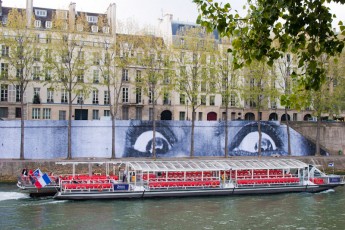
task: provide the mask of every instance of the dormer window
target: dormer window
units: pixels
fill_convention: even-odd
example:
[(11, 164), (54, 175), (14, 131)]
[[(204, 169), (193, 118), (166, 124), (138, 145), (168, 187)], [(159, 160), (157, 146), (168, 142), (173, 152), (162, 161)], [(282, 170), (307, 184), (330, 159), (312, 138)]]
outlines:
[(35, 9), (35, 15), (38, 17), (46, 17), (47, 15), (47, 11), (45, 10)]
[(50, 21), (46, 21), (45, 23), (45, 27), (49, 29), (53, 28), (52, 27), (52, 22)]
[(36, 20), (34, 21), (34, 25), (36, 28), (40, 28), (41, 26), (41, 21), (40, 20)]
[(107, 33), (108, 34), (110, 30), (111, 29), (107, 26), (106, 26), (102, 28), (103, 32), (103, 33)]
[(83, 30), (83, 25), (81, 24), (77, 24), (77, 31), (82, 32)]
[(98, 17), (96, 16), (87, 16), (87, 21), (91, 23), (97, 23), (98, 21)]
[(91, 29), (93, 33), (97, 33), (98, 31), (98, 26), (94, 25), (91, 27)]

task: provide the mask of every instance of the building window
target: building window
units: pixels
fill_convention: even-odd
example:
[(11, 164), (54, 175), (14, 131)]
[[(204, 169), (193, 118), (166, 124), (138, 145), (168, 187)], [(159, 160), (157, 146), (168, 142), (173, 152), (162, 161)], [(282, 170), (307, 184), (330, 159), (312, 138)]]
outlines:
[(43, 108), (43, 114), (42, 118), (45, 119), (51, 119), (51, 109), (49, 108)]
[(142, 120), (142, 107), (136, 107), (136, 120)]
[(201, 105), (206, 105), (206, 95), (201, 95)]
[(84, 82), (84, 70), (79, 69), (77, 72), (77, 82), (82, 83)]
[(128, 120), (129, 118), (129, 107), (125, 106), (122, 108), (122, 119), (124, 120)]
[(293, 113), (293, 121), (297, 121), (298, 120), (297, 115), (297, 113)]
[(153, 120), (153, 108), (149, 108), (149, 120)]
[(141, 82), (141, 78), (142, 74), (141, 70), (137, 70), (136, 73), (136, 82), (139, 83)]
[(142, 102), (142, 89), (140, 88), (136, 88), (136, 104), (141, 104)]
[(33, 80), (40, 80), (40, 67), (38, 66), (34, 66), (33, 69)]
[(8, 57), (9, 55), (9, 46), (2, 45), (2, 57)]
[(214, 106), (215, 104), (215, 97), (216, 96), (212, 95), (210, 97), (210, 106)]
[(8, 107), (0, 107), (0, 117), (3, 118), (7, 118), (8, 116)]
[(47, 11), (46, 10), (36, 9), (35, 10), (35, 15), (39, 17), (46, 17), (47, 15)]
[(99, 120), (99, 110), (93, 110), (92, 115), (93, 113), (93, 120)]
[(17, 108), (19, 107), (15, 108), (15, 117), (17, 118), (21, 118), (21, 108)]
[(40, 20), (36, 20), (34, 21), (34, 25), (36, 28), (40, 28), (41, 26), (41, 21)]
[(40, 119), (40, 108), (33, 108), (32, 111), (32, 119)]
[(108, 91), (104, 91), (104, 105), (109, 105), (110, 103), (110, 99), (109, 101), (110, 96), (110, 92)]
[(182, 120), (180, 121), (185, 120), (185, 112), (183, 111), (182, 110), (179, 114), (179, 120)]
[(16, 71), (16, 78), (19, 79), (23, 79), (23, 68), (17, 68)]
[(16, 85), (16, 102), (21, 102), (21, 96), (20, 91), (21, 93), (20, 86), (18, 85)]
[(100, 54), (98, 52), (94, 52), (93, 55), (93, 64), (95, 65), (99, 65), (100, 63)]
[(51, 70), (49, 69), (45, 69), (45, 79), (46, 81), (50, 81), (51, 79)]
[(3, 79), (7, 79), (8, 77), (8, 63), (1, 63), (1, 76)]
[(38, 87), (34, 87), (33, 103), (34, 104), (40, 104), (40, 88)]
[(61, 103), (67, 103), (67, 91), (66, 90), (62, 90), (61, 93)]
[(99, 104), (98, 94), (98, 90), (93, 90), (93, 99), (92, 103), (95, 104)]
[(231, 93), (230, 96), (230, 106), (233, 106), (231, 107), (236, 106), (236, 98), (234, 93)]
[(104, 110), (104, 117), (110, 117), (110, 110)]
[(59, 120), (66, 120), (66, 111), (64, 110), (59, 110)]
[(97, 23), (98, 21), (98, 17), (96, 16), (87, 16), (87, 21), (91, 23)]
[(186, 103), (186, 95), (184, 94), (180, 94), (180, 105), (185, 105)]
[(127, 87), (123, 87), (125, 88), (122, 88), (122, 102), (124, 103), (128, 103), (129, 101), (128, 95), (129, 89)]
[(77, 24), (77, 31), (82, 32), (83, 30), (83, 25), (81, 24)]
[(85, 57), (84, 53), (85, 55), (84, 51), (80, 51), (82, 50), (78, 51), (78, 57), (79, 61), (84, 60), (84, 55)]
[(94, 25), (91, 26), (91, 30), (93, 33), (97, 33), (98, 31), (98, 26)]
[(201, 121), (202, 121), (203, 114), (204, 113), (200, 112), (198, 114), (198, 120)]
[(82, 92), (79, 92), (78, 96), (77, 97), (77, 104), (78, 104), (82, 105), (84, 102), (84, 96)]
[(40, 49), (39, 48), (35, 48), (34, 53), (34, 61), (40, 61)]
[(99, 70), (93, 70), (93, 83), (97, 84), (98, 82), (99, 84)]
[(128, 69), (122, 69), (122, 81), (124, 81), (128, 82), (129, 81), (128, 74)]
[(47, 21), (45, 22), (45, 26), (47, 29), (51, 29), (52, 27), (52, 22), (51, 21)]
[(0, 100), (3, 101), (8, 101), (8, 85), (6, 84), (2, 84), (1, 87), (1, 96)]
[(107, 33), (107, 34), (110, 32), (110, 28), (107, 26), (106, 26), (102, 28), (103, 33)]
[(54, 93), (53, 89), (47, 89), (47, 103), (54, 103), (54, 98), (53, 100)]
[(169, 93), (164, 93), (163, 98), (163, 104), (165, 105), (169, 105), (170, 103), (170, 97)]

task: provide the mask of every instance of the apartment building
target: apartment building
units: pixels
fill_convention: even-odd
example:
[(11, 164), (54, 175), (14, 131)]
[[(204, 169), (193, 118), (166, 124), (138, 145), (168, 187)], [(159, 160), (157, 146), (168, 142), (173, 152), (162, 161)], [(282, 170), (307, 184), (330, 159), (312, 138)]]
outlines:
[[(33, 0), (27, 0), (26, 9), (17, 9), (26, 14), (27, 28), (35, 38), (36, 44), (35, 48), (41, 50), (30, 70), (30, 77), (24, 95), (24, 119), (31, 120), (68, 120), (68, 92), (64, 89), (52, 84), (50, 80), (56, 75), (64, 75), (63, 71), (47, 68), (43, 53), (50, 49), (55, 40), (59, 39), (55, 33), (56, 21), (55, 17), (63, 20), (67, 29), (73, 30), (77, 35), (72, 40), (76, 42), (76, 50), (72, 52), (76, 58), (85, 60), (85, 65), (77, 76), (76, 83), (84, 83), (70, 92), (73, 99), (72, 106), (72, 120), (96, 120), (110, 118), (110, 105), (115, 99), (114, 95), (119, 95), (116, 119), (129, 120), (127, 119), (152, 120), (154, 113), (157, 120), (191, 120), (193, 112), (190, 101), (186, 95), (175, 88), (166, 92), (162, 92), (153, 100), (151, 89), (146, 90), (136, 84), (138, 79), (150, 72), (149, 67), (138, 62), (144, 54), (142, 47), (134, 45), (132, 41), (143, 35), (116, 34), (116, 5), (112, 4), (106, 9), (104, 15), (90, 12), (77, 12), (75, 3), (71, 3), (67, 9), (53, 9), (34, 7)], [(0, 88), (1, 92), (0, 103), (0, 118), (6, 120), (21, 119), (20, 93), (18, 87), (15, 82), (10, 80), (11, 76), (16, 76), (18, 71), (6, 58), (12, 50), (2, 43), (1, 50), (1, 73)], [(153, 40), (164, 40), (164, 47), (171, 51), (169, 58), (173, 63), (169, 68), (173, 71), (173, 75), (181, 75), (181, 69), (176, 59), (183, 53), (191, 55), (189, 50), (182, 47), (185, 40), (183, 33), (186, 29), (197, 27), (197, 24), (174, 21), (172, 15), (166, 14), (159, 22), (157, 33)], [(270, 102), (268, 108), (257, 114), (255, 106), (237, 94), (232, 94), (229, 99), (228, 120), (255, 120), (258, 116), (263, 120), (286, 120), (285, 112), (278, 100)], [(198, 99), (199, 103), (195, 112), (196, 120), (221, 120), (226, 118), (226, 108), (223, 96), (219, 92), (203, 93), (204, 87), (200, 85)], [(110, 89), (103, 83), (107, 80), (100, 63), (104, 64), (109, 52), (110, 46), (119, 47), (112, 58), (122, 60), (126, 57), (136, 61), (126, 65), (117, 64), (112, 68), (122, 83), (115, 89)], [(0, 17), (2, 24), (1, 33), (6, 36), (16, 36), (16, 32), (7, 26), (9, 13), (13, 9), (3, 6), (0, 0)], [(288, 119), (296, 121), (311, 119), (312, 112), (308, 110), (298, 112), (288, 110)], [(212, 34), (215, 49), (226, 49), (230, 43), (224, 39), (220, 39), (216, 31)], [(169, 78), (163, 82), (158, 82), (159, 87), (170, 83)], [(160, 61), (159, 56), (156, 52), (154, 59)], [(80, 18), (85, 18), (86, 24), (81, 23)], [(235, 84), (244, 84), (240, 78)], [(144, 37), (154, 37), (151, 35), (144, 35)], [(67, 36), (67, 40), (72, 38)]]

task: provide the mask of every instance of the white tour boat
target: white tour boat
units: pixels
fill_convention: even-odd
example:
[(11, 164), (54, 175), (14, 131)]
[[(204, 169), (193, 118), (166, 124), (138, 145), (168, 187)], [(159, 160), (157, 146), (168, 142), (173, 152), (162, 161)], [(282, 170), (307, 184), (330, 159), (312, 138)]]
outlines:
[[(129, 160), (100, 162), (60, 162), (56, 164), (73, 165), (73, 174), (60, 178), (59, 190), (54, 197), (55, 199), (66, 200), (109, 199), (134, 198), (173, 197), (233, 195), (252, 194), (268, 194), (294, 192), (320, 192), (344, 185), (344, 178), (337, 175), (327, 175), (314, 166), (295, 159), (273, 159), (264, 158), (260, 159), (236, 160), (232, 159), (212, 160), (153, 160), (133, 161)], [(90, 164), (106, 165), (106, 175), (93, 175)], [(89, 175), (79, 175), (75, 173), (75, 167), (81, 164), (89, 164)]]

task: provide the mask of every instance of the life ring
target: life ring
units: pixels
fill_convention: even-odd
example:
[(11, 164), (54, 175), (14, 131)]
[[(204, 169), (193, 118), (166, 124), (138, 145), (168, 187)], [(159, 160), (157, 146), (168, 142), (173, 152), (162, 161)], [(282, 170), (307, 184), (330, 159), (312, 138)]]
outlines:
[(103, 191), (103, 186), (101, 185), (98, 186), (98, 191), (101, 192)]
[(216, 182), (212, 182), (211, 186), (214, 188), (217, 186)]

